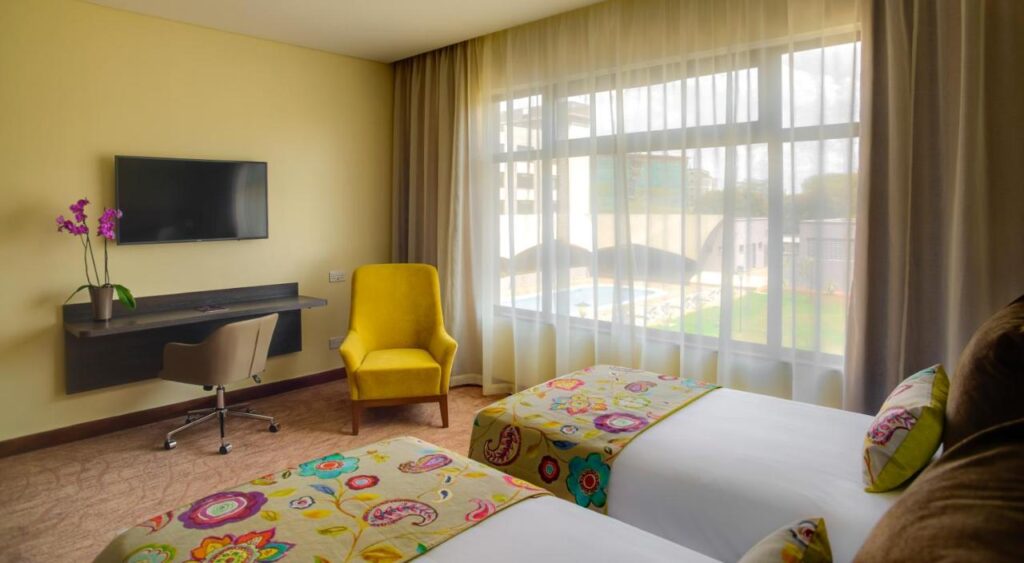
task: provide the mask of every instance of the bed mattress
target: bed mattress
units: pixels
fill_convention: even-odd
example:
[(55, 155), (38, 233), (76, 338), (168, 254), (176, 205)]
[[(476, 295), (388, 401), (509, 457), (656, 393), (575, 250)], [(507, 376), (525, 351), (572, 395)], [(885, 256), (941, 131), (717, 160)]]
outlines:
[(503, 563), (580, 561), (595, 562), (644, 562), (709, 563), (715, 561), (704, 555), (624, 523), (551, 496), (545, 496), (526, 500), (494, 515), (470, 529), (452, 538), (418, 558), (415, 562), (458, 563)]
[(796, 519), (824, 516), (835, 561), (850, 561), (870, 531), (900, 493), (865, 493), (861, 476), (863, 438), (873, 418), (866, 415), (728, 389), (718, 389), (647, 429), (625, 448), (615, 462), (609, 486), (608, 515), (719, 560), (735, 561), (767, 534)]

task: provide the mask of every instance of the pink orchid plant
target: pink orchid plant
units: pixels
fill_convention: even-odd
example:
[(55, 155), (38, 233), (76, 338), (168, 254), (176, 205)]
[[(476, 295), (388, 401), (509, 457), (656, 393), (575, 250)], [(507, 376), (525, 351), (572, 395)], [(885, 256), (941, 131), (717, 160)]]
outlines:
[[(88, 199), (82, 198), (68, 207), (72, 214), (72, 219), (68, 219), (63, 214), (56, 218), (57, 230), (78, 237), (83, 247), (86, 278), (88, 283), (77, 288), (68, 298), (65, 303), (82, 290), (92, 287), (113, 287), (119, 301), (129, 308), (135, 308), (135, 300), (130, 290), (122, 285), (110, 283), (108, 254), (107, 249), (108, 241), (115, 239), (116, 221), (122, 217), (123, 213), (117, 209), (105, 208), (99, 220), (99, 225), (95, 234), (103, 238), (103, 259), (104, 267), (102, 278), (98, 269), (90, 238), (90, 230), (86, 222), (85, 208), (90, 203)], [(90, 273), (90, 262), (93, 266)]]

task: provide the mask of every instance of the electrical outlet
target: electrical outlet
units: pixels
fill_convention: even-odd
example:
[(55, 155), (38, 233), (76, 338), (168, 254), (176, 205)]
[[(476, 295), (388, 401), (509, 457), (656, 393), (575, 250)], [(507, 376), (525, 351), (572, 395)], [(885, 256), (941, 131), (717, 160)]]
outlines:
[(328, 344), (330, 350), (335, 350), (339, 349), (344, 339), (343, 337), (333, 337), (329, 339)]
[(329, 283), (334, 283), (345, 282), (346, 280), (345, 272), (341, 271), (329, 271)]

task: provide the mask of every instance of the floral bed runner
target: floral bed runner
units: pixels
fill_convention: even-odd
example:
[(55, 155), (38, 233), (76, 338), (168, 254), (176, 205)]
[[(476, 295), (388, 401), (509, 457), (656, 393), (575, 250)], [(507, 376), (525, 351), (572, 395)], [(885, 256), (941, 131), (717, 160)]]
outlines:
[(543, 487), (560, 497), (602, 513), (607, 511), (607, 489), (614, 459), (631, 440), (655, 423), (718, 387), (705, 382), (628, 368), (601, 365), (592, 367), (557, 378), (510, 396), (477, 412), (470, 447), (470, 457), (517, 477)]
[(121, 534), (98, 556), (98, 562), (269, 562), (281, 560), (322, 563), (351, 561), (398, 562), (415, 558), (504, 508), (547, 492), (454, 453), (413, 438), (397, 438), (340, 454), (329, 455), (206, 497), (184, 507), (154, 517)]

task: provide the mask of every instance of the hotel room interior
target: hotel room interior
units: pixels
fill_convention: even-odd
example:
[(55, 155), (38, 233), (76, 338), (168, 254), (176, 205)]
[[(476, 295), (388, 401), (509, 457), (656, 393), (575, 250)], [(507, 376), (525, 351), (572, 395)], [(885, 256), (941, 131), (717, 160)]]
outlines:
[(0, 0), (0, 286), (5, 320), (0, 335), (0, 562), (592, 562), (1020, 562), (1024, 551), (1024, 0)]

